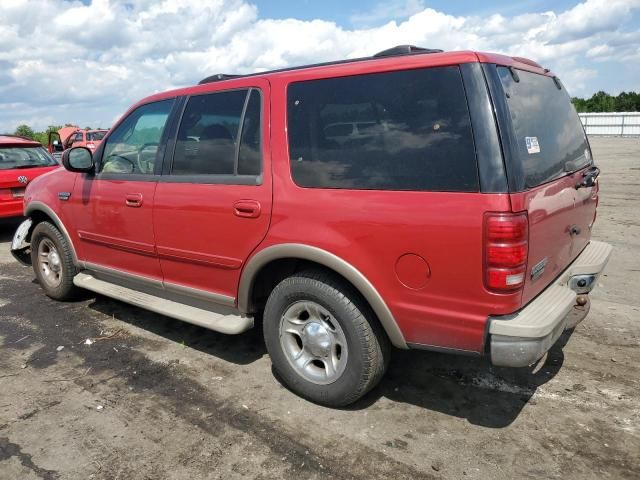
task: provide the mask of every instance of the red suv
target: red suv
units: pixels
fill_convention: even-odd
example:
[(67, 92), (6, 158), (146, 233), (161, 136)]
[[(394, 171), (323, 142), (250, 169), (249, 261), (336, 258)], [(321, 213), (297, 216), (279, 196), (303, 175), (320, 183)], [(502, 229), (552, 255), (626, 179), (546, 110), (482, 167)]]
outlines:
[(58, 165), (39, 142), (26, 138), (12, 135), (0, 135), (0, 218), (19, 217), (23, 215), (23, 199), (26, 187), (33, 179), (58, 167)]
[(277, 373), (289, 388), (308, 399), (330, 406), (347, 405), (362, 396), (380, 380), (388, 363), (391, 346), (488, 356), (494, 365), (524, 367), (539, 360), (565, 329), (574, 327), (589, 311), (589, 295), (610, 256), (611, 246), (590, 239), (598, 201), (598, 173), (581, 123), (559, 78), (529, 59), (466, 51), (452, 53), (399, 46), (372, 57), (242, 76), (215, 75), (196, 86), (153, 95), (131, 107), (93, 154), (87, 148), (73, 148), (62, 155), (65, 169), (36, 181), (26, 190), (25, 214), (31, 218), (17, 231), (12, 248), (17, 257), (32, 264), (44, 292), (54, 299), (68, 299), (78, 286), (220, 332), (236, 334), (251, 328), (261, 318), (266, 345)]

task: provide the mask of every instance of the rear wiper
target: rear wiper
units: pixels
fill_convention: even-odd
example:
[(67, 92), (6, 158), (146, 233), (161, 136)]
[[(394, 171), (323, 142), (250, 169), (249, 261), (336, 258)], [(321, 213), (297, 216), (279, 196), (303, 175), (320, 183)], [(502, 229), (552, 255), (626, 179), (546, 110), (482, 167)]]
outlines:
[(583, 173), (583, 177), (581, 181), (576, 183), (575, 187), (576, 189), (583, 188), (588, 188), (593, 186), (600, 172), (600, 168), (593, 166)]

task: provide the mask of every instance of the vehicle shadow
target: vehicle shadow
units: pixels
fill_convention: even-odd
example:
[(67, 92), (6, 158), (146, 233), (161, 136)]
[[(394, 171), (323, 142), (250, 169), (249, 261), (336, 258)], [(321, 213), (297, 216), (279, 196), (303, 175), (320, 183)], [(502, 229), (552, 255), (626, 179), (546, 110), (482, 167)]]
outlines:
[(378, 387), (348, 409), (358, 410), (368, 408), (383, 397), (398, 403), (404, 403), (466, 419), (473, 424), (490, 428), (504, 428), (514, 421), (527, 403), (536, 401), (532, 398), (538, 388), (551, 380), (560, 370), (564, 361), (563, 349), (573, 332), (565, 332), (542, 360), (533, 366), (525, 368), (502, 368), (492, 366), (487, 358), (467, 357), (433, 352), (395, 350), (388, 372)]
[(13, 238), (15, 232), (22, 220), (21, 218), (17, 219), (0, 219), (0, 243), (11, 242)]
[[(87, 291), (87, 298), (94, 298), (89, 304), (89, 308), (138, 328), (145, 330), (173, 342), (222, 359), (226, 361), (240, 365), (250, 364), (266, 354), (266, 350), (262, 337), (262, 331), (260, 324), (248, 331), (238, 335), (227, 335), (174, 319), (103, 296), (94, 294)], [(149, 345), (145, 341), (145, 349)]]
[[(543, 360), (536, 365), (526, 368), (501, 368), (492, 366), (486, 358), (460, 356), (414, 350), (408, 351), (394, 350), (388, 372), (378, 387), (346, 410), (358, 410), (374, 408), (382, 396), (396, 403), (404, 403), (466, 419), (472, 424), (493, 428), (502, 428), (511, 424), (518, 416), (526, 404), (530, 402), (537, 389), (552, 379), (561, 368), (564, 361), (563, 349), (571, 336), (571, 332), (565, 332)], [(225, 335), (163, 316), (99, 295), (88, 306), (94, 310), (155, 334), (168, 340), (239, 365), (250, 364), (265, 355), (266, 351), (259, 322), (256, 327), (240, 335)], [(145, 341), (145, 349), (150, 346)]]

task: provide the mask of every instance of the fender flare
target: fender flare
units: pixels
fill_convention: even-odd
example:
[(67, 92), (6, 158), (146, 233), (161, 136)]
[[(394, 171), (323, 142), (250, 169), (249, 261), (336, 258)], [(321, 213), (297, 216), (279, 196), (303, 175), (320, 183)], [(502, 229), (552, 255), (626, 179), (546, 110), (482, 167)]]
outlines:
[(398, 348), (408, 349), (405, 339), (392, 313), (379, 293), (371, 283), (362, 273), (349, 263), (334, 254), (319, 248), (302, 244), (287, 243), (270, 246), (260, 251), (249, 259), (241, 275), (238, 292), (238, 309), (242, 312), (248, 312), (250, 308), (250, 300), (255, 278), (263, 267), (275, 260), (288, 258), (312, 261), (328, 268), (343, 276), (362, 294), (373, 310), (393, 345)]
[(30, 217), (35, 212), (40, 212), (47, 215), (68, 241), (71, 251), (74, 265), (79, 266), (80, 264), (76, 251), (70, 236), (66, 228), (56, 213), (47, 205), (39, 201), (32, 201), (26, 206), (24, 213), (25, 217)]

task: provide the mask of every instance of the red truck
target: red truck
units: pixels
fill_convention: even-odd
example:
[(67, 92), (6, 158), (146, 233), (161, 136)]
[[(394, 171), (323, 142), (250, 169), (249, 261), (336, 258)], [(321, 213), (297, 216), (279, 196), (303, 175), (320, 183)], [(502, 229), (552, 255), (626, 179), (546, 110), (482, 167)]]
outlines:
[(73, 126), (68, 126), (62, 128), (56, 132), (50, 132), (48, 136), (48, 151), (58, 160), (60, 159), (63, 151), (72, 147), (84, 146), (94, 152), (109, 130), (101, 129), (83, 129)]
[(64, 151), (63, 169), (31, 183), (24, 198), (27, 220), (17, 231), (11, 248), (17, 259), (32, 266), (45, 294), (64, 301), (81, 287), (220, 332), (238, 334), (260, 322), (275, 371), (290, 389), (313, 401), (334, 407), (350, 404), (372, 389), (384, 374), (392, 347), (431, 350), (488, 357), (494, 365), (520, 367), (536, 363), (566, 329), (574, 328), (589, 310), (589, 295), (611, 254), (611, 246), (590, 239), (599, 197), (598, 174), (586, 136), (564, 86), (554, 74), (529, 59), (469, 51), (446, 52), (401, 46), (364, 58), (241, 76), (213, 75), (196, 86), (156, 94), (138, 102), (121, 119), (94, 152), (82, 147)]

